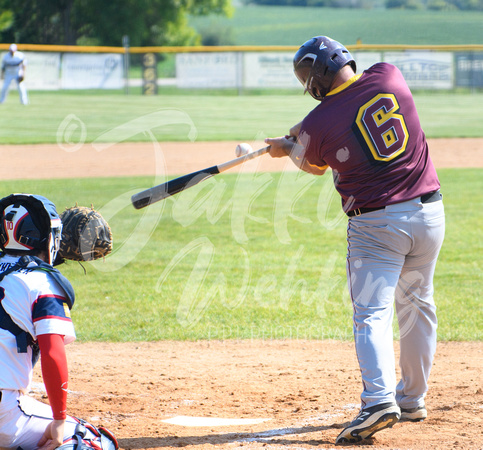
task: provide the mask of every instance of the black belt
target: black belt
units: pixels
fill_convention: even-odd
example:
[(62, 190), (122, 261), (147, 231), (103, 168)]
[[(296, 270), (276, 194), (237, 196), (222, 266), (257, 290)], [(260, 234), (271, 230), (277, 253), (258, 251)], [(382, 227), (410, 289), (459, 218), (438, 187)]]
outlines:
[[(430, 203), (438, 201), (442, 199), (442, 195), (440, 191), (441, 190), (437, 190), (421, 196), (421, 203)], [(350, 217), (358, 216), (362, 214), (379, 210), (385, 209), (385, 205), (381, 207), (368, 208), (362, 207), (364, 208), (358, 208), (354, 210), (347, 212), (347, 215)]]

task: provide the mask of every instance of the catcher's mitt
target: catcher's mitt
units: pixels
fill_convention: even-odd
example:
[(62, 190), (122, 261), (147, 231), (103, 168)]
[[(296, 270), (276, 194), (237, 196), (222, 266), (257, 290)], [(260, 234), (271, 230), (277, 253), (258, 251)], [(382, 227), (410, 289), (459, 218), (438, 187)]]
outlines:
[(112, 233), (109, 225), (98, 211), (91, 208), (76, 206), (67, 209), (60, 214), (60, 217), (63, 225), (61, 243), (56, 261), (57, 265), (65, 260), (86, 261), (94, 260), (105, 257), (112, 251)]

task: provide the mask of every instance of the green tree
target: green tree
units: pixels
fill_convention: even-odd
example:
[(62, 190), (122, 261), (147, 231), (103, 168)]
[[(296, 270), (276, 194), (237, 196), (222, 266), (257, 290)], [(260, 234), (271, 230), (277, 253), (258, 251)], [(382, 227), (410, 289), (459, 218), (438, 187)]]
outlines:
[(7, 30), (12, 26), (13, 22), (13, 15), (12, 11), (8, 10), (7, 10), (0, 12), (0, 32), (4, 30)]
[(22, 43), (79, 45), (80, 44), (120, 46), (124, 35), (129, 35), (131, 46), (160, 45), (191, 45), (199, 43), (199, 37), (194, 30), (189, 27), (187, 19), (188, 15), (199, 15), (216, 14), (228, 16), (232, 13), (231, 0), (118, 0), (114, 2), (110, 0), (0, 0), (0, 19), (5, 13), (13, 18), (0, 31), (0, 39), (4, 42), (16, 41)]

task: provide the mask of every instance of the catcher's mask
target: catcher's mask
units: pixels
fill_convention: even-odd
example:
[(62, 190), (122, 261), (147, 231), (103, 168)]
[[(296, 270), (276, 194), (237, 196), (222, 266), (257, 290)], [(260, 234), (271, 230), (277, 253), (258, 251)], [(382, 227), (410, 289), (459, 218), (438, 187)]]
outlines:
[(337, 74), (345, 65), (350, 64), (355, 73), (356, 70), (356, 63), (349, 51), (339, 42), (325, 36), (317, 36), (304, 43), (295, 54), (293, 62), (294, 66), (294, 73), (305, 89), (313, 98), (319, 101), (323, 99), (330, 90), (334, 79)]
[(54, 204), (46, 198), (41, 196), (28, 194), (12, 194), (0, 200), (0, 246), (5, 253), (34, 253), (39, 250), (47, 250), (49, 258), (48, 264), (53, 264), (60, 246), (62, 231), (62, 223)]

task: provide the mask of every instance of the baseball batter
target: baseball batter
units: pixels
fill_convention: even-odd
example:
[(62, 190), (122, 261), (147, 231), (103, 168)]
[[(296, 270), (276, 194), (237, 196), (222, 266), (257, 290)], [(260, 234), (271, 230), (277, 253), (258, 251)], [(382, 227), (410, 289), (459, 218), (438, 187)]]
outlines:
[[(89, 449), (114, 450), (118, 448), (115, 439), (107, 430), (96, 428), (84, 421), (67, 415), (68, 370), (64, 346), (75, 340), (75, 333), (70, 314), (74, 301), (74, 294), (71, 284), (51, 265), (56, 257), (61, 237), (62, 223), (53, 204), (44, 197), (25, 194), (13, 194), (0, 200), (0, 245), (3, 251), (0, 257), (0, 449), (48, 450), (56, 448), (72, 449), (74, 443), (81, 450)], [(40, 354), (42, 374), (50, 406), (40, 402), (27, 395), (32, 380), (33, 368)]]
[(17, 44), (11, 44), (7, 53), (2, 57), (1, 76), (4, 81), (0, 97), (0, 103), (4, 103), (8, 92), (9, 87), (12, 81), (16, 81), (17, 83), (20, 101), (23, 105), (28, 105), (28, 99), (27, 90), (24, 81), (26, 66), (26, 62), (24, 54), (17, 50)]
[[(364, 439), (402, 419), (415, 421), (426, 419), (425, 397), (436, 344), (436, 309), (433, 299), (433, 277), (437, 259), (444, 235), (445, 220), (439, 181), (428, 151), (428, 147), (411, 93), (400, 71), (393, 65), (380, 62), (357, 76), (355, 60), (343, 45), (325, 36), (318, 36), (304, 43), (294, 57), (294, 72), (308, 93), (320, 103), (284, 137), (267, 139), (272, 157), (290, 156), (299, 168), (312, 174), (321, 175), (331, 167), (335, 186), (341, 197), (343, 209), (349, 217), (347, 235), (347, 279), (353, 306), (354, 340), (362, 378), (361, 410), (358, 415), (337, 437), (336, 443), (352, 443)], [(400, 331), (400, 356), (401, 380), (396, 380), (392, 329), (394, 302)], [(290, 140), (294, 135), (298, 139), (296, 145)]]

